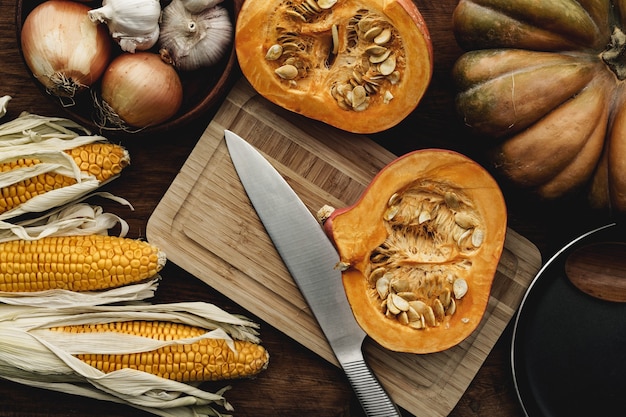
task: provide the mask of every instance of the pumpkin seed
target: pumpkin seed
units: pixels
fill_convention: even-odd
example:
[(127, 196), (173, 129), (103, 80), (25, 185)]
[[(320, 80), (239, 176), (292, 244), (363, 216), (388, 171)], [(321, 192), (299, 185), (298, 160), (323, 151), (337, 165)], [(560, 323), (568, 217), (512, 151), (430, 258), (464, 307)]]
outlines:
[(350, 80), (351, 83), (353, 79), (359, 86), (363, 81), (363, 74), (362, 74), (358, 71), (355, 69), (353, 69), (352, 72), (352, 77)]
[(453, 285), (453, 289), (454, 295), (456, 299), (460, 299), (464, 296), (465, 296), (468, 290), (468, 285), (466, 280), (462, 278), (459, 278), (454, 281)]
[(415, 321), (411, 321), (409, 322), (409, 326), (414, 329), (420, 330), (425, 328), (426, 327), (422, 316), (421, 318), (420, 316), (420, 320)]
[(382, 62), (379, 66), (379, 70), (382, 75), (388, 75), (392, 74), (396, 67), (396, 60), (395, 56), (391, 55), (389, 57)]
[[(390, 301), (394, 306), (396, 308), (400, 311), (408, 311), (410, 306), (408, 301), (407, 301), (401, 297), (396, 294), (392, 293), (390, 293), (388, 297), (388, 305)], [(398, 314), (400, 313), (395, 313)]]
[(378, 86), (383, 80), (382, 76), (376, 75), (372, 75), (371, 72), (363, 75), (363, 80), (367, 82), (367, 84)]
[(377, 86), (370, 83), (366, 83), (365, 85), (364, 83), (364, 88), (365, 88), (368, 94), (372, 95), (377, 93), (378, 92), (378, 88)]
[(306, 0), (306, 4), (313, 10), (318, 13), (322, 11), (321, 7), (319, 6), (315, 0)]
[(404, 325), (408, 325), (409, 323), (409, 319), (406, 311), (401, 311), (400, 314), (397, 315), (397, 319), (400, 323)]
[(294, 42), (286, 42), (282, 44), (282, 47), (283, 51), (296, 51), (300, 49), (300, 45), (298, 43)]
[(363, 104), (366, 99), (366, 92), (363, 86), (359, 85), (355, 87), (354, 88), (352, 92), (352, 106), (356, 108), (357, 107)]
[(477, 248), (481, 246), (484, 239), (484, 232), (483, 230), (479, 228), (475, 228), (472, 234), (472, 238), (471, 241), (473, 246)]
[(270, 61), (278, 59), (282, 55), (283, 51), (283, 47), (282, 46), (278, 44), (273, 44), (268, 50), (266, 54), (265, 59)]
[(357, 26), (359, 30), (365, 33), (373, 26), (374, 22), (375, 21), (371, 18), (360, 18), (358, 21)]
[(333, 98), (338, 101), (339, 100), (344, 98), (338, 93), (338, 91), (337, 84), (333, 84), (330, 89), (330, 93)]
[(391, 297), (395, 295), (395, 294), (390, 293), (387, 297), (387, 304), (386, 302), (387, 307), (387, 311), (395, 317), (397, 315), (402, 311), (394, 302), (393, 298)]
[(402, 292), (397, 292), (397, 295), (408, 301), (413, 301), (417, 299), (417, 295), (413, 292), (409, 291), (404, 291)]
[(409, 310), (407, 310), (407, 316), (409, 320), (409, 322), (413, 322), (416, 321), (421, 320), (421, 315), (409, 304)]
[(306, 2), (306, 1), (301, 4), (297, 6), (297, 8), (303, 15), (307, 17), (311, 17), (319, 13), (313, 8)]
[(386, 90), (383, 96), (383, 101), (386, 105), (387, 104), (394, 98), (393, 94), (390, 91)]
[(378, 35), (374, 38), (373, 39), (374, 43), (378, 45), (383, 45), (390, 41), (391, 37), (391, 31), (389, 28), (385, 28), (385, 29), (380, 31)]
[(400, 72), (396, 70), (387, 76), (387, 80), (393, 85), (397, 84), (400, 80)]
[(457, 244), (459, 247), (463, 245), (463, 243), (467, 237), (468, 239), (472, 233), (472, 229), (468, 229), (463, 231), (457, 240)]
[(390, 207), (385, 211), (384, 218), (384, 219), (388, 221), (392, 220), (399, 211), (399, 209), (400, 209), (398, 205)]
[(448, 207), (452, 210), (458, 210), (460, 207), (460, 200), (457, 194), (453, 192), (447, 191), (444, 195), (444, 200)]
[(454, 216), (456, 224), (457, 224), (461, 227), (467, 229), (475, 227), (477, 223), (476, 219), (471, 215), (465, 212), (457, 212)]
[(428, 211), (424, 210), (419, 213), (418, 222), (418, 224), (422, 224), (432, 219), (431, 213)]
[(420, 300), (415, 300), (417, 301), (413, 301), (409, 302), (410, 307), (412, 307), (417, 313), (417, 314), (421, 315), (425, 314), (427, 308), (428, 308), (427, 304)]
[(350, 104), (345, 100), (346, 99), (342, 97), (339, 99), (337, 99), (337, 103), (340, 109), (348, 111), (352, 110), (352, 108)]
[(432, 307), (436, 320), (439, 322), (443, 321), (445, 314), (445, 310), (442, 303), (439, 299), (435, 299), (433, 303)]
[(433, 309), (429, 306), (428, 305), (425, 312), (423, 315), (424, 321), (427, 325), (431, 327), (436, 327), (437, 323)]
[(446, 314), (447, 316), (451, 316), (455, 314), (456, 312), (456, 303), (454, 299), (452, 297), (449, 305), (446, 310)]
[(290, 80), (292, 80), (296, 78), (298, 74), (298, 70), (295, 66), (290, 64), (286, 64), (276, 69), (275, 72), (277, 75), (283, 79)]
[(345, 101), (350, 107), (351, 109), (353, 108), (352, 93), (353, 95), (352, 90), (354, 87), (355, 86), (350, 86), (353, 88), (351, 89), (345, 93), (344, 97)]
[(393, 193), (391, 197), (389, 199), (387, 204), (388, 206), (392, 206), (399, 202), (400, 196), (400, 194), (398, 193)]
[(290, 10), (285, 10), (285, 13), (290, 16), (300, 20), (304, 22), (306, 22), (306, 18), (300, 13), (295, 10), (288, 9)]
[(331, 8), (336, 4), (337, 0), (317, 0), (317, 4), (321, 9), (326, 10)]
[(386, 49), (388, 50), (386, 50), (380, 54), (370, 54), (369, 59), (370, 62), (374, 64), (382, 63), (384, 61), (391, 55), (391, 50)]
[(331, 28), (332, 42), (332, 49), (331, 51), (333, 55), (337, 55), (339, 47), (339, 41), (338, 28), (336, 24), (333, 24)]
[(363, 111), (367, 109), (369, 105), (369, 99), (367, 96), (366, 99), (360, 104), (356, 106), (353, 106), (353, 110), (358, 112)]
[(377, 36), (383, 32), (383, 28), (381, 27), (373, 27), (366, 31), (366, 32), (363, 36), (364, 40), (369, 41), (374, 41), (374, 40)]
[(389, 279), (385, 276), (383, 276), (376, 281), (376, 288), (378, 295), (381, 299), (385, 299), (388, 297), (389, 293), (390, 286), (389, 285)]
[(450, 289), (446, 288), (439, 294), (439, 299), (444, 308), (449, 306), (451, 301), (451, 294)]
[[(388, 51), (388, 49), (382, 46), (378, 45), (371, 45), (365, 49), (365, 51), (368, 55), (373, 56), (380, 56), (386, 52)], [(370, 61), (371, 63), (371, 58)]]
[[(387, 270), (383, 267), (377, 267), (379, 268), (374, 268), (369, 275), (368, 281), (373, 284), (374, 284), (381, 278), (382, 278), (386, 271)], [(380, 297), (383, 298), (385, 297)]]
[(409, 291), (410, 287), (410, 284), (408, 280), (404, 279), (397, 279), (397, 278), (391, 281), (391, 287), (396, 293)]

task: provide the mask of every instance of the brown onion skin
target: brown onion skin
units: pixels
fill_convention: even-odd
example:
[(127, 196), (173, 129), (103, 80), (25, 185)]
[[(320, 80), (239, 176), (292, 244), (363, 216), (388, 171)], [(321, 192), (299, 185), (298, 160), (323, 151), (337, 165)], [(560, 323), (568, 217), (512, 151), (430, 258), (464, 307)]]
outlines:
[(125, 52), (113, 60), (103, 75), (101, 89), (102, 99), (124, 122), (133, 127), (142, 128), (159, 124), (173, 117), (181, 107), (183, 98), (183, 87), (179, 76), (173, 66), (164, 62), (159, 55), (151, 52), (138, 52), (133, 54)]
[[(23, 55), (27, 65), (35, 77), (51, 94), (61, 97), (71, 97), (89, 87), (99, 80), (111, 60), (112, 54), (112, 42), (105, 26), (91, 22), (86, 12), (91, 9), (86, 5), (72, 1), (48, 0), (37, 6), (25, 19), (20, 36)], [(60, 74), (66, 79), (71, 80), (69, 88), (61, 86), (54, 78), (55, 73)], [(50, 65), (42, 66), (41, 62), (46, 62)]]

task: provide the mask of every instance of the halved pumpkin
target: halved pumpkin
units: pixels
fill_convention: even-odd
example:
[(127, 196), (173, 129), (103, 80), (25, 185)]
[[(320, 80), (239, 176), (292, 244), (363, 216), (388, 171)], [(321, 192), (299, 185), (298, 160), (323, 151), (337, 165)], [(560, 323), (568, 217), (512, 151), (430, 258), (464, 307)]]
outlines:
[(244, 75), (257, 92), (279, 106), (344, 130), (357, 133), (373, 133), (387, 129), (397, 124), (415, 109), (428, 87), (433, 71), (432, 47), (427, 27), (415, 4), (409, 0), (280, 0), (252, 1), (248, 0), (243, 5), (237, 19), (235, 44), (238, 60)]
[(470, 159), (453, 151), (432, 149), (413, 152), (399, 158), (380, 171), (358, 201), (352, 206), (332, 211), (322, 219), (327, 233), (337, 247), (344, 270), (341, 277), (355, 318), (367, 334), (388, 350), (414, 353), (429, 353), (445, 350), (461, 342), (476, 329), (486, 309), (497, 267), (503, 248), (506, 233), (507, 213), (503, 196), (496, 182), (484, 168)]

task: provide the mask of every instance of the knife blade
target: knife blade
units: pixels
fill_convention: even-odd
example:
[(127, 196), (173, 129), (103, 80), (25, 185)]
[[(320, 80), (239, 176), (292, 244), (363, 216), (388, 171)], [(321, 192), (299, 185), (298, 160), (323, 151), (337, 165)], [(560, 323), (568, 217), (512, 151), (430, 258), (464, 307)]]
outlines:
[(361, 346), (366, 336), (354, 317), (344, 290), (340, 271), (336, 267), (339, 261), (339, 255), (314, 216), (274, 166), (248, 142), (231, 131), (225, 129), (225, 139), (234, 167), (253, 206), (288, 270), (304, 297), (350, 383), (367, 417), (401, 417), (400, 412), (365, 361)]

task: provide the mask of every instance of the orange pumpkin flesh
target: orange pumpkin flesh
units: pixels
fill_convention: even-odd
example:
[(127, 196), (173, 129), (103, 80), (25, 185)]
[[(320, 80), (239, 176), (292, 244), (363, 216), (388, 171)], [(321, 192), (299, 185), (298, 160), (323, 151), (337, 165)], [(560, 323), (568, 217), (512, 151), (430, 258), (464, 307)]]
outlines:
[(554, 0), (546, 3), (527, 0), (461, 0), (454, 11), (453, 24), (457, 41), (467, 52), (460, 57), (454, 66), (453, 75), (458, 87), (456, 105), (464, 123), (491, 145), (490, 156), (499, 173), (513, 184), (550, 200), (563, 198), (578, 192), (587, 192), (591, 207), (609, 210), (615, 214), (626, 213), (626, 177), (623, 170), (626, 159), (626, 113), (622, 110), (626, 95), (624, 84), (626, 77), (626, 65), (623, 57), (626, 50), (626, 6), (620, 2)]
[[(429, 353), (445, 350), (459, 343), (472, 333), (479, 323), (487, 307), (492, 284), (503, 247), (506, 232), (507, 212), (502, 194), (495, 180), (479, 164), (453, 151), (432, 149), (416, 151), (399, 158), (380, 171), (354, 206), (335, 210), (324, 220), (325, 231), (337, 247), (342, 265), (347, 267), (342, 274), (343, 283), (355, 318), (367, 334), (388, 350), (413, 353)], [(445, 315), (437, 316), (437, 322), (433, 324), (421, 318), (408, 324), (402, 314), (390, 314), (389, 295), (381, 297), (376, 288), (385, 272), (388, 280), (394, 281), (389, 292), (413, 301), (410, 307), (418, 310), (424, 306), (414, 301), (420, 300), (436, 312), (435, 304), (444, 304), (445, 292), (452, 289), (454, 280), (463, 279), (467, 284), (467, 293), (454, 301), (455, 312), (448, 309), (452, 303), (446, 305)], [(405, 316), (415, 318), (410, 309)]]
[[(416, 108), (431, 79), (433, 67), (431, 42), (426, 25), (416, 6), (410, 0), (343, 0), (335, 3), (331, 0), (267, 0), (269, 1), (245, 1), (237, 19), (235, 45), (239, 64), (244, 75), (257, 92), (281, 107), (350, 132), (361, 133), (373, 133), (387, 129), (397, 124)], [(336, 28), (337, 37), (333, 43), (333, 32)]]

